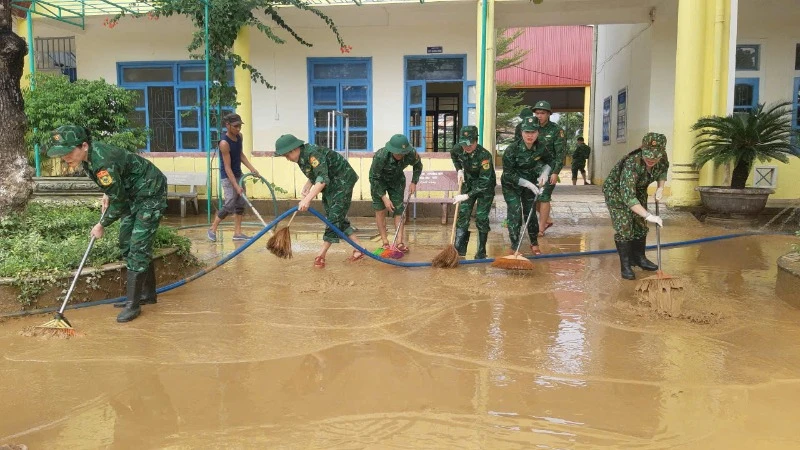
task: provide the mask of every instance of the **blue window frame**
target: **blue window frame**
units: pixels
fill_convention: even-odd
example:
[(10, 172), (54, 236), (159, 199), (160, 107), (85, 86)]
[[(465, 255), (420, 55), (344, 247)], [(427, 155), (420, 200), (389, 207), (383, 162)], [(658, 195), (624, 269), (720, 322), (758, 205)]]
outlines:
[(428, 131), (427, 90), (428, 83), (446, 83), (458, 82), (462, 83), (462, 97), (461, 124), (476, 125), (475, 110), (476, 112), (475, 81), (467, 81), (466, 55), (438, 55), (404, 55), (405, 98), (404, 103), (404, 132), (418, 152), (425, 152), (427, 147)]
[[(348, 149), (354, 151), (366, 151), (372, 149), (372, 109), (371, 58), (311, 58), (307, 58), (309, 110), (309, 142), (328, 147), (328, 112), (337, 111), (347, 114), (349, 121), (349, 134)], [(345, 149), (345, 119), (338, 115), (335, 119), (335, 150), (340, 151)]]
[(759, 78), (735, 78), (734, 95), (734, 112), (747, 112), (756, 107), (759, 99)]
[[(155, 61), (151, 62), (117, 62), (117, 81), (119, 86), (139, 93), (136, 110), (132, 118), (134, 122), (149, 129), (150, 133), (144, 151), (155, 152), (195, 152), (202, 151), (212, 146), (208, 142), (204, 146), (206, 125), (203, 111), (205, 99), (205, 68), (203, 62), (193, 61)], [(217, 131), (217, 111), (212, 110), (211, 127), (212, 134), (211, 143), (216, 143), (219, 139)], [(232, 69), (228, 75), (228, 82), (233, 83)], [(230, 108), (222, 108), (222, 115), (233, 110)]]

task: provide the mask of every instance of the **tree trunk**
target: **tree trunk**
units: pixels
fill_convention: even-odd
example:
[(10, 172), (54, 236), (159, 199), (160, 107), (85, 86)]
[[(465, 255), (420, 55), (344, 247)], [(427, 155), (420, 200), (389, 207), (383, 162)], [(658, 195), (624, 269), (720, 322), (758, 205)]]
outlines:
[(27, 48), (25, 41), (14, 33), (11, 6), (11, 0), (0, 0), (0, 218), (14, 211), (21, 209), (25, 206), (32, 191), (32, 178), (33, 170), (28, 164), (24, 139), (27, 124), (20, 85)]
[(731, 188), (736, 189), (744, 189), (748, 178), (752, 162), (740, 159), (736, 164), (732, 174), (731, 183)]

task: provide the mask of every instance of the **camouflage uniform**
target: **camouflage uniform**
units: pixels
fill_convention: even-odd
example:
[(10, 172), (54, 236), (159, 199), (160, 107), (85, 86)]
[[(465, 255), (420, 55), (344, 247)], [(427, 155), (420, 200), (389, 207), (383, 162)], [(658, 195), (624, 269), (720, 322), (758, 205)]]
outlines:
[(571, 167), (572, 173), (572, 179), (577, 181), (577, 175), (579, 171), (585, 175), (585, 165), (591, 151), (590, 147), (584, 143), (579, 143), (576, 148), (572, 155), (572, 159), (573, 158)]
[[(329, 149), (311, 144), (303, 144), (301, 148), (298, 164), (301, 170), (313, 184), (322, 182), (326, 185), (322, 193), (322, 200), (327, 218), (330, 222), (348, 236), (355, 232), (348, 219), (347, 214), (351, 205), (354, 185), (358, 180), (358, 176), (349, 163), (342, 155)], [(339, 237), (330, 227), (326, 227), (322, 240), (332, 243), (339, 243)]]
[[(524, 179), (536, 184), (545, 165), (552, 165), (554, 156), (540, 140), (539, 138), (529, 150), (523, 140), (516, 141), (505, 150), (503, 157), (503, 172), (501, 178), (501, 184), (504, 198), (507, 204), (507, 219), (509, 236), (513, 250), (517, 248), (521, 239), (520, 230), (529, 213), (533, 210), (527, 229), (532, 245), (538, 245), (538, 234), (539, 228), (534, 205), (534, 194), (528, 189), (519, 185), (520, 178)], [(527, 118), (522, 130), (536, 130), (535, 118)]]
[[(417, 184), (424, 166), (417, 152), (409, 145), (404, 135), (395, 135), (385, 147), (380, 149), (374, 154), (369, 174), (370, 187), (373, 210), (380, 211), (387, 209), (382, 200), (383, 195), (387, 193), (394, 208), (394, 214), (402, 214), (404, 207), (404, 196), (406, 180), (404, 170), (408, 166), (412, 166), (413, 170), (411, 183)], [(397, 145), (406, 145), (406, 148), (391, 146), (393, 139), (403, 143)], [(393, 154), (402, 154), (403, 158), (399, 160), (394, 159)]]
[(470, 153), (465, 152), (464, 147), (476, 142), (478, 137), (478, 129), (474, 126), (466, 126), (461, 129), (459, 142), (451, 151), (451, 158), (456, 170), (463, 170), (464, 180), (460, 193), (467, 194), (470, 198), (460, 203), (458, 214), (456, 246), (462, 256), (466, 254), (466, 246), (469, 239), (469, 224), (473, 209), (477, 202), (476, 219), (475, 223), (479, 234), (479, 244), (475, 259), (481, 259), (486, 257), (485, 247), (490, 229), (489, 216), (495, 193), (496, 179), (492, 154), (481, 146), (476, 144), (476, 148)]
[[(615, 232), (614, 238), (620, 255), (624, 277), (628, 278), (626, 268), (632, 264), (641, 266), (656, 267), (644, 257), (646, 237), (648, 232), (647, 221), (632, 211), (631, 207), (638, 204), (647, 209), (647, 188), (653, 181), (666, 181), (669, 164), (665, 150), (666, 138), (663, 134), (649, 133), (644, 136), (642, 147), (631, 152), (614, 166), (603, 184), (603, 192)], [(649, 171), (645, 165), (644, 158), (661, 158)]]
[[(552, 162), (550, 165), (552, 169), (551, 174), (559, 174), (563, 166), (565, 160), (567, 148), (565, 134), (564, 130), (553, 122), (548, 121), (544, 126), (539, 125), (539, 140), (552, 156)], [(548, 181), (544, 187), (537, 201), (542, 202), (550, 202), (552, 193), (555, 186)]]
[(522, 119), (520, 123), (515, 126), (515, 132), (514, 136), (515, 140), (521, 140), (522, 136), (522, 125), (528, 117), (532, 117), (533, 113), (531, 109), (525, 106), (520, 113), (519, 118)]
[[(84, 170), (109, 198), (109, 206), (100, 223), (104, 228), (120, 219), (119, 248), (127, 263), (128, 277), (128, 293), (124, 311), (116, 319), (122, 323), (138, 317), (140, 303), (155, 303), (155, 273), (152, 261), (152, 248), (156, 232), (167, 205), (167, 181), (165, 176), (154, 164), (138, 155), (102, 142), (90, 144), (86, 160), (81, 163)], [(67, 125), (52, 132), (52, 144), (47, 156), (62, 156), (85, 143), (89, 143), (88, 134), (82, 127)]]

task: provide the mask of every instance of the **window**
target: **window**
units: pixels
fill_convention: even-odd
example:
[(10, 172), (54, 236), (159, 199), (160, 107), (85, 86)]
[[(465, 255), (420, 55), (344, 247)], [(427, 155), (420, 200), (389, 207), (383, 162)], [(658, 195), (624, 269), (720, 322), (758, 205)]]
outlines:
[[(226, 107), (212, 109), (210, 124), (212, 145), (205, 145), (206, 122), (204, 116), (205, 88), (205, 68), (203, 62), (180, 62), (118, 63), (118, 85), (138, 93), (136, 109), (131, 118), (133, 122), (149, 129), (150, 133), (145, 151), (156, 152), (193, 152), (204, 151), (219, 140), (218, 128), (222, 125), (218, 122), (219, 113), (223, 115), (233, 110)], [(233, 84), (233, 68), (228, 71), (228, 83)]]
[(417, 80), (434, 80), (439, 81), (460, 80), (464, 79), (464, 68), (465, 62), (464, 58), (443, 57), (439, 58), (408, 58), (406, 66), (406, 81)]
[(36, 71), (58, 72), (69, 77), (70, 81), (74, 82), (77, 78), (75, 50), (75, 42), (74, 37), (52, 37), (50, 38), (35, 38), (34, 43), (35, 65)]
[(467, 93), (465, 101), (466, 106), (466, 110), (465, 125), (477, 125), (476, 108), (476, 85), (475, 81), (470, 81), (466, 83), (467, 90), (466, 88)]
[(734, 112), (747, 112), (756, 107), (759, 99), (759, 78), (736, 78), (734, 89)]
[(760, 45), (737, 45), (736, 50), (736, 65), (735, 69), (738, 71), (760, 71)]
[(369, 150), (372, 144), (371, 101), (371, 58), (308, 58), (309, 87), (309, 142), (341, 151), (345, 149), (345, 138), (348, 139), (347, 150), (364, 151)]
[(800, 44), (796, 44), (795, 64), (795, 70), (796, 70), (800, 71)]

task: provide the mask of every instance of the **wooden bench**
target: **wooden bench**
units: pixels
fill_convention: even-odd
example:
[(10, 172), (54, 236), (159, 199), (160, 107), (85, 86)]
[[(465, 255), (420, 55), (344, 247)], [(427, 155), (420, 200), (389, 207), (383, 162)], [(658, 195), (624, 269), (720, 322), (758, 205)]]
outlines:
[[(448, 205), (452, 203), (452, 199), (458, 192), (457, 172), (453, 170), (451, 171), (423, 171), (417, 184), (416, 189), (416, 193), (410, 198), (409, 203), (413, 205), (413, 218), (416, 218), (416, 203), (437, 203), (441, 204), (442, 210), (441, 224), (447, 224), (448, 218)], [(427, 198), (425, 197), (418, 197), (417, 194), (424, 192), (442, 192), (444, 197)], [(406, 171), (406, 190), (411, 183), (412, 175), (412, 171)]]
[(180, 199), (180, 205), (181, 217), (186, 217), (186, 204), (187, 200), (192, 202), (195, 210), (195, 214), (199, 214), (197, 186), (206, 186), (207, 180), (207, 173), (183, 172), (164, 172), (169, 186), (190, 186), (189, 192), (172, 192), (168, 191), (167, 197)]

